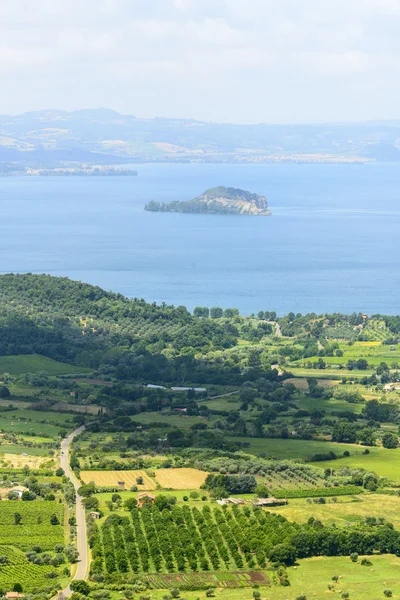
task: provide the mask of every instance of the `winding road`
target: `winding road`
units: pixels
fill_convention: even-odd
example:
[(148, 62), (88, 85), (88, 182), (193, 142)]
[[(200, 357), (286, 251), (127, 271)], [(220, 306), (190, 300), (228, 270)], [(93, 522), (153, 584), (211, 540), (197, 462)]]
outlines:
[[(77, 537), (77, 547), (79, 554), (79, 559), (73, 580), (81, 580), (86, 578), (88, 567), (88, 557), (87, 536), (85, 512), (81, 497), (76, 493), (76, 515)], [(84, 425), (75, 430), (62, 440), (61, 446), (60, 467), (64, 470), (65, 474), (71, 481), (77, 493), (81, 484), (77, 479), (69, 464), (69, 447), (74, 438), (84, 430)], [(70, 585), (61, 592), (67, 598), (71, 593)]]

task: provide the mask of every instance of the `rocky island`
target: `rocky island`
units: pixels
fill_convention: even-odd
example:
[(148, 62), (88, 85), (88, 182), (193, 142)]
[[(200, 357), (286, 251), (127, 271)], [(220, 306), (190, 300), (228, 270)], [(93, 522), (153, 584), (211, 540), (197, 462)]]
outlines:
[(219, 186), (207, 190), (199, 196), (187, 201), (174, 201), (167, 203), (154, 201), (150, 201), (145, 207), (145, 211), (158, 212), (170, 212), (189, 213), (212, 214), (245, 215), (250, 215), (267, 216), (271, 215), (266, 198), (260, 195), (239, 189), (229, 187)]

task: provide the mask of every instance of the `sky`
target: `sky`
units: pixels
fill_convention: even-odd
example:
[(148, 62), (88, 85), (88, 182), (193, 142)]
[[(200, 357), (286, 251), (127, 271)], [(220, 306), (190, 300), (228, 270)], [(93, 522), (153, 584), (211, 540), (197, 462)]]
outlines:
[(400, 0), (0, 0), (0, 114), (10, 114), (52, 108), (67, 110), (104, 107), (146, 118), (157, 116), (192, 118), (208, 121), (246, 123), (334, 122), (400, 118)]

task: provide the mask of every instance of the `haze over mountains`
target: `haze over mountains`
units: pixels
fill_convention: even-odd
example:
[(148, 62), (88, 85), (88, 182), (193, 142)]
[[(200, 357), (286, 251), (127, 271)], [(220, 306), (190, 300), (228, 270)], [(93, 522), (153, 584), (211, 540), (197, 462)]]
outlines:
[(273, 125), (263, 124), (247, 125), (203, 122), (190, 119), (155, 118), (147, 119), (120, 114), (112, 110), (102, 108), (69, 112), (57, 110), (30, 112), (15, 116), (0, 115), (0, 162), (19, 163), (27, 166), (68, 162), (107, 164), (124, 164), (130, 162), (250, 162), (258, 163), (279, 162), (341, 162), (400, 161), (400, 121), (378, 121), (361, 123)]

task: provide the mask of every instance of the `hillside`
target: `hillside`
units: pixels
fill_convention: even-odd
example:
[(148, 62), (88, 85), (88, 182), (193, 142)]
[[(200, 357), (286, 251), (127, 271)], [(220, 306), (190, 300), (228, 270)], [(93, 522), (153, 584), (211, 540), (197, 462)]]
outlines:
[(257, 194), (251, 193), (247, 191), (230, 187), (218, 186), (207, 190), (199, 196), (187, 201), (164, 203), (156, 202), (152, 201), (145, 206), (145, 210), (153, 212), (180, 212), (185, 213), (218, 214), (253, 215), (266, 216), (270, 215), (266, 198)]
[(174, 119), (164, 118), (144, 119), (129, 115), (122, 115), (110, 109), (68, 111), (50, 110), (26, 113), (14, 116), (0, 114), (0, 163), (4, 163), (1, 170), (16, 169), (16, 164), (32, 167), (39, 164), (43, 167), (68, 162), (77, 162), (89, 164), (111, 164), (131, 162), (228, 162), (232, 163), (307, 162), (367, 162), (371, 160), (388, 161), (399, 160), (398, 141), (400, 137), (400, 121), (345, 124), (320, 124), (316, 125), (290, 124), (275, 125), (261, 124), (246, 125), (222, 123), (208, 123), (191, 119)]

